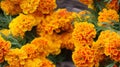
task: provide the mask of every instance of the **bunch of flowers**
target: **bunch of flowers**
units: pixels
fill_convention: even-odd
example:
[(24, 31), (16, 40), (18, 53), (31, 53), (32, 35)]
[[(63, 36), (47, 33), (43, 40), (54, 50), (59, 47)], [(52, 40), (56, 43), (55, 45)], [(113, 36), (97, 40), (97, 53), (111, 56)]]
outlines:
[[(0, 3), (1, 10), (0, 17), (0, 67), (56, 67), (56, 63), (63, 58), (58, 59), (61, 54), (62, 56), (62, 49), (70, 50), (72, 53), (71, 58), (75, 66), (76, 67), (116, 67), (120, 66), (120, 35), (119, 33), (120, 29), (120, 0), (77, 0), (82, 3), (88, 7), (88, 8), (89, 9), (78, 12), (71, 12), (69, 11), (65, 8), (61, 9), (57, 8), (56, 0), (2, 0)], [(57, 56), (58, 57), (57, 60), (56, 59)]]

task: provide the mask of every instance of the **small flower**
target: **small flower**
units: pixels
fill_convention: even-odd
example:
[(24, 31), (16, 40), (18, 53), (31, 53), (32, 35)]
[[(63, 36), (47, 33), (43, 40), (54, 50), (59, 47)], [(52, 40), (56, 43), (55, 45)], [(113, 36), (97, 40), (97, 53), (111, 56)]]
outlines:
[[(23, 11), (23, 13), (27, 14), (35, 12), (39, 5), (40, 1), (41, 0), (22, 0), (20, 4), (20, 6)], [(46, 3), (45, 2), (45, 4), (46, 4)]]
[(73, 30), (72, 36), (74, 44), (75, 44), (75, 48), (79, 48), (79, 47), (87, 45), (91, 45), (93, 41), (93, 37), (94, 39), (96, 35), (96, 31), (93, 24), (86, 22), (78, 22), (80, 23), (76, 22), (75, 25), (74, 32)]
[(15, 15), (20, 13), (21, 11), (22, 13), (22, 9), (20, 8), (19, 4), (17, 4), (13, 2), (10, 0), (5, 0), (0, 3), (1, 4), (1, 8), (7, 15), (11, 14), (9, 15)]
[(31, 15), (27, 15), (21, 14), (15, 18), (10, 22), (9, 26), (11, 33), (15, 36), (19, 36), (19, 35), (23, 37), (24, 36), (26, 31), (30, 31), (34, 25), (35, 26), (37, 24), (35, 18)]
[[(110, 10), (104, 9), (100, 12), (99, 11), (98, 22), (99, 27), (100, 26), (104, 26), (105, 24), (104, 25), (105, 22), (109, 24), (113, 24), (115, 22), (119, 22), (119, 15), (118, 14), (115, 10), (109, 9)], [(114, 21), (114, 22), (113, 23), (113, 21)]]
[(17, 48), (15, 49), (11, 49), (7, 54), (5, 57), (5, 59), (8, 63), (10, 67), (20, 67), (25, 65), (25, 60), (27, 59), (27, 55), (25, 51)]

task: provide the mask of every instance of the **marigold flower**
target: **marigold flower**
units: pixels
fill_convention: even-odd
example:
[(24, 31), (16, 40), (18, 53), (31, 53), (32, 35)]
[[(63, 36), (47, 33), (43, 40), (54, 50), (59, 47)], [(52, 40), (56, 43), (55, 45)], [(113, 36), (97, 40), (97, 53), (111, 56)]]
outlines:
[(21, 14), (18, 16), (10, 22), (9, 26), (11, 33), (15, 36), (19, 36), (19, 35), (23, 37), (26, 31), (30, 31), (34, 25), (35, 26), (37, 24), (35, 18), (31, 15), (27, 15)]
[(11, 49), (7, 54), (5, 57), (5, 59), (8, 63), (10, 67), (20, 67), (24, 66), (27, 58), (27, 55), (25, 51), (17, 48), (15, 49)]
[(72, 55), (72, 58), (74, 63), (76, 67), (93, 67), (96, 65), (94, 64), (99, 64), (98, 59), (95, 59), (97, 55), (96, 52), (96, 50), (92, 49), (87, 46), (83, 47), (82, 47), (77, 50), (74, 51)]
[[(36, 11), (37, 7), (38, 7), (40, 2), (42, 1), (38, 0), (22, 0), (20, 4), (20, 6), (23, 11), (23, 13), (27, 14), (32, 13), (35, 11)], [(44, 3), (46, 4), (45, 1)], [(40, 7), (40, 9), (41, 9), (41, 8)]]
[(93, 37), (94, 39), (96, 35), (96, 31), (93, 24), (86, 22), (78, 22), (80, 23), (76, 22), (75, 25), (74, 32), (73, 30), (72, 36), (75, 47), (75, 48), (79, 48), (81, 46), (87, 45), (91, 45), (93, 41)]
[(118, 0), (113, 0), (105, 6), (109, 9), (113, 9), (117, 11), (119, 10), (119, 7)]
[(115, 10), (109, 9), (110, 10), (104, 9), (100, 12), (99, 11), (98, 22), (99, 27), (100, 26), (104, 26), (105, 25), (104, 22), (108, 23), (109, 24), (113, 24), (114, 22), (112, 21), (118, 22), (119, 20), (119, 15), (118, 14)]
[(52, 35), (54, 33), (52, 32), (59, 33), (62, 31), (67, 31), (72, 29), (72, 24), (71, 23), (73, 19), (72, 13), (73, 14), (72, 12), (69, 12), (65, 9), (60, 9), (58, 10), (52, 14), (51, 14), (45, 17), (47, 18), (43, 20), (41, 24), (38, 25), (37, 29), (38, 31), (41, 30), (41, 33), (50, 34)]
[(39, 7), (38, 5), (38, 10), (42, 12), (44, 14), (49, 14), (51, 12), (57, 7), (56, 0), (40, 0)]
[(10, 0), (5, 0), (1, 2), (1, 8), (8, 16), (8, 14), (13, 15), (19, 14), (22, 10), (21, 9), (19, 5), (20, 4), (16, 4)]
[(120, 38), (119, 34), (116, 33), (108, 38), (110, 39), (106, 41), (108, 42), (105, 43), (105, 50), (104, 51), (105, 55), (109, 56), (114, 60), (118, 62), (119, 60), (120, 62), (120, 48), (119, 50), (120, 46), (120, 43), (119, 45), (120, 39)]
[(4, 57), (8, 52), (11, 46), (11, 43), (9, 41), (5, 41), (0, 35), (0, 62), (1, 64), (4, 60)]

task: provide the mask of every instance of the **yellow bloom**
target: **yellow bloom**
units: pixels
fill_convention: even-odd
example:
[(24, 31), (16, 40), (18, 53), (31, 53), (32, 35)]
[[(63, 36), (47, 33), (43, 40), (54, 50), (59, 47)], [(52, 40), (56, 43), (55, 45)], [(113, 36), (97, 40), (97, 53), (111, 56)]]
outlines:
[(95, 59), (97, 55), (96, 52), (96, 50), (92, 49), (87, 46), (83, 47), (82, 47), (77, 50), (74, 51), (72, 55), (72, 58), (74, 63), (76, 67), (94, 67), (95, 64), (99, 64), (98, 59)]
[(13, 15), (19, 14), (22, 10), (21, 9), (19, 5), (20, 4), (15, 4), (15, 3), (9, 0), (5, 0), (1, 2), (1, 7), (4, 12), (8, 15), (8, 14)]
[(23, 67), (55, 67), (55, 66), (52, 62), (45, 58), (43, 59), (36, 58), (32, 59), (28, 59), (26, 62), (25, 66)]
[(43, 37), (36, 38), (30, 43), (34, 44), (37, 48), (38, 45), (38, 48), (39, 52), (43, 53), (46, 57), (47, 56), (50, 54), (59, 54), (60, 52), (60, 41), (54, 38), (54, 36), (47, 36), (47, 35)]
[(120, 41), (120, 36), (119, 38), (117, 37), (118, 38), (114, 37), (114, 39), (110, 40), (107, 44), (106, 42), (105, 49), (105, 55), (112, 57), (110, 58), (118, 62), (120, 61), (120, 43), (119, 45)]
[[(27, 14), (32, 13), (35, 11), (36, 11), (36, 10), (39, 5), (40, 0), (22, 0), (20, 4), (20, 6), (23, 11), (23, 13)], [(44, 3), (46, 4), (45, 1)], [(41, 8), (40, 7), (40, 9), (41, 9)]]
[(21, 14), (18, 16), (10, 22), (9, 26), (11, 33), (15, 36), (19, 36), (19, 35), (23, 37), (26, 31), (30, 31), (34, 25), (35, 26), (37, 24), (35, 18), (31, 15), (27, 15)]
[(54, 10), (57, 6), (56, 4), (56, 0), (40, 0), (39, 7), (38, 5), (38, 10), (42, 12), (44, 14), (48, 14)]
[(119, 7), (118, 0), (113, 0), (105, 6), (109, 9), (113, 9), (117, 11), (119, 10)]
[(4, 57), (8, 52), (11, 46), (11, 45), (9, 41), (5, 41), (0, 35), (0, 63), (4, 61)]
[(109, 9), (110, 10), (104, 9), (100, 12), (99, 11), (98, 22), (99, 27), (100, 26), (104, 26), (103, 22), (105, 22), (109, 24), (113, 24), (113, 21), (118, 22), (119, 20), (119, 15), (118, 14), (115, 10)]
[(1, 31), (0, 29), (0, 33), (5, 34), (3, 35), (8, 36), (10, 34), (10, 30), (8, 29), (2, 29)]
[(72, 24), (71, 23), (73, 19), (72, 13), (73, 14), (72, 12), (69, 12), (65, 9), (60, 9), (55, 12), (49, 15), (47, 15), (45, 19), (41, 22), (42, 23), (37, 26), (37, 31), (39, 31), (40, 29), (41, 33), (48, 34), (52, 35), (54, 32), (57, 33), (59, 33), (63, 31), (68, 31), (72, 29)]
[(93, 41), (93, 37), (94, 39), (96, 35), (96, 31), (93, 24), (86, 22), (78, 22), (80, 23), (76, 22), (75, 25), (74, 32), (73, 30), (72, 36), (75, 47), (75, 48), (79, 48), (79, 47), (87, 45), (91, 45)]
[(15, 49), (11, 49), (7, 54), (5, 57), (5, 59), (8, 63), (10, 67), (23, 67), (21, 66), (25, 65), (25, 60), (27, 59), (27, 55), (25, 51), (17, 48)]
[(35, 58), (42, 57), (42, 53), (41, 55), (38, 51), (38, 47), (36, 45), (32, 44), (25, 44), (24, 47), (23, 45), (21, 49), (25, 51), (27, 54), (29, 59)]

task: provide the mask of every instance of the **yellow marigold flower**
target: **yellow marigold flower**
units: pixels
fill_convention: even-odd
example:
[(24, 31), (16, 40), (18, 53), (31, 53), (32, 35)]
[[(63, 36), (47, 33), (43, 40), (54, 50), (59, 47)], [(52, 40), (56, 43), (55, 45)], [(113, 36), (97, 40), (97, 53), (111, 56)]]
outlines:
[[(23, 11), (23, 13), (27, 14), (32, 13), (35, 11), (36, 11), (37, 7), (39, 6), (39, 2), (42, 2), (39, 0), (22, 0), (20, 4), (20, 6)], [(45, 1), (44, 3), (46, 4)], [(40, 9), (41, 9), (41, 8), (40, 7)]]
[(82, 47), (77, 50), (74, 51), (72, 55), (72, 58), (74, 63), (76, 67), (93, 67), (96, 65), (94, 64), (99, 64), (98, 60), (94, 58), (96, 58), (96, 50), (92, 49), (87, 46), (84, 47)]
[(105, 49), (105, 55), (109, 56), (114, 60), (118, 62), (120, 61), (120, 37), (118, 38), (114, 37), (114, 39), (110, 40), (107, 44), (106, 42)]
[(27, 15), (21, 14), (18, 16), (10, 22), (9, 26), (11, 33), (15, 36), (19, 36), (19, 35), (23, 37), (26, 31), (30, 31), (34, 25), (35, 26), (37, 24), (35, 18), (31, 15)]
[(120, 43), (119, 45), (120, 39), (120, 38), (119, 34), (118, 34), (114, 32), (113, 33), (112, 31), (111, 36), (107, 35), (108, 38), (106, 38), (105, 46), (104, 51), (105, 55), (110, 56), (113, 60), (117, 61), (120, 61), (120, 48), (119, 50), (120, 46)]
[(93, 2), (93, 0), (79, 0), (80, 2), (86, 5), (92, 4)]
[(42, 55), (41, 56), (45, 57), (49, 55), (49, 51), (50, 45), (49, 47), (49, 42), (46, 38), (42, 37), (38, 37), (40, 38), (36, 38), (30, 43), (33, 44), (37, 47), (38, 52)]
[(103, 22), (110, 23), (108, 24), (113, 24), (113, 21), (118, 22), (119, 20), (119, 15), (118, 14), (115, 10), (109, 9), (110, 10), (104, 9), (100, 12), (99, 11), (98, 22), (99, 27), (100, 26), (104, 26)]
[(3, 35), (8, 36), (10, 34), (10, 30), (8, 29), (2, 29), (1, 31), (0, 29), (0, 33), (5, 34)]
[(53, 34), (55, 32), (56, 33), (60, 33), (62, 31), (68, 31), (72, 29), (72, 24), (71, 23), (73, 19), (72, 13), (73, 14), (72, 12), (69, 12), (65, 9), (60, 9), (58, 10), (52, 14), (51, 14), (45, 17), (47, 18), (44, 20), (43, 21), (41, 24), (39, 24), (37, 29), (38, 31), (41, 30), (41, 33), (49, 34)]
[(74, 50), (74, 46), (75, 47), (73, 42), (72, 41), (72, 33), (70, 32), (64, 32), (66, 33), (62, 33), (60, 36), (59, 34), (60, 38), (61, 42), (62, 40), (61, 47), (61, 48), (65, 48), (70, 50)]
[(72, 36), (75, 47), (76, 48), (78, 48), (85, 45), (91, 45), (93, 41), (93, 37), (94, 39), (96, 35), (96, 31), (93, 24), (86, 22), (78, 22), (80, 23), (76, 22), (75, 25), (74, 32), (73, 30)]
[(25, 66), (23, 67), (55, 67), (55, 66), (52, 62), (45, 58), (43, 59), (36, 58), (32, 59), (28, 59), (26, 62)]
[(113, 9), (117, 11), (119, 10), (119, 7), (118, 0), (113, 0), (105, 6), (109, 9)]
[(25, 44), (24, 47), (23, 45), (21, 49), (25, 51), (27, 53), (28, 57), (28, 58), (33, 59), (31, 58), (36, 58), (43, 57), (43, 55), (38, 52), (38, 47), (36, 45), (32, 44)]
[[(45, 54), (45, 56), (48, 56), (48, 54), (59, 54), (60, 52), (60, 41), (54, 38), (54, 34), (53, 36), (46, 36), (38, 38), (36, 38), (30, 43), (37, 45), (35, 46), (39, 46), (38, 47), (39, 52), (43, 52), (41, 53)], [(53, 37), (53, 38), (52, 39), (52, 37)], [(45, 52), (45, 50), (46, 50), (46, 51)]]
[(13, 15), (19, 14), (22, 10), (21, 9), (19, 5), (20, 4), (15, 4), (15, 3), (9, 0), (5, 0), (0, 3), (1, 4), (1, 8), (8, 16), (8, 14)]
[(1, 64), (4, 60), (4, 57), (8, 52), (11, 46), (10, 42), (9, 41), (5, 41), (0, 35), (0, 62)]
[(44, 14), (49, 14), (51, 12), (57, 7), (56, 0), (40, 0), (39, 7), (38, 5), (38, 10), (42, 12)]
[(25, 65), (26, 59), (27, 59), (27, 55), (25, 51), (17, 48), (15, 49), (11, 49), (7, 54), (5, 57), (5, 59), (8, 63), (10, 67), (23, 67), (21, 66)]

